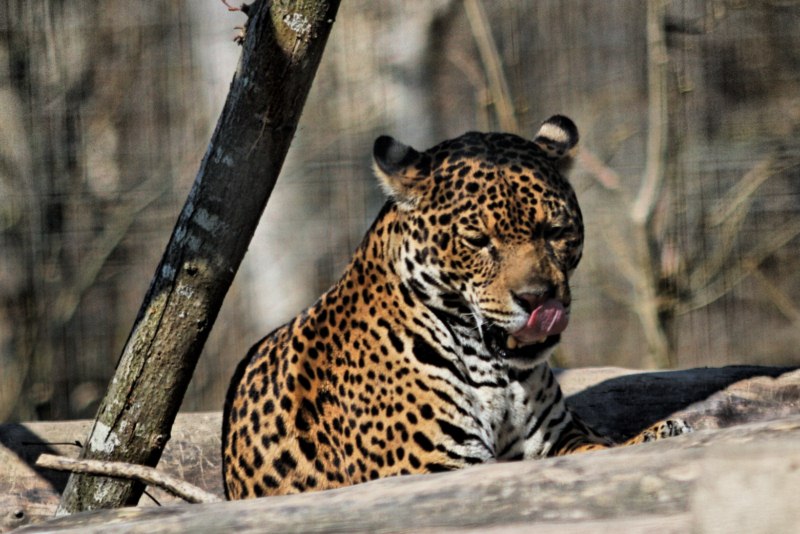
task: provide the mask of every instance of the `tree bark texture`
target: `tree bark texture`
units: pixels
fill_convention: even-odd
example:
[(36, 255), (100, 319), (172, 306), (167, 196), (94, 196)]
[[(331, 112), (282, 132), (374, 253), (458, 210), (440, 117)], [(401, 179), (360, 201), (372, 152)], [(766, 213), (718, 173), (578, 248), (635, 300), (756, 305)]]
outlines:
[[(130, 462), (153, 466), (158, 462), (198, 358), (275, 183), (291, 141), (338, 8), (339, 1), (258, 1), (250, 5), (241, 61), (220, 118), (193, 185), (143, 303), (84, 448), (81, 458)], [(79, 511), (136, 504), (144, 488), (137, 483), (73, 474), (65, 488), (57, 513), (68, 514)]]
[[(613, 436), (621, 438), (632, 434), (659, 419), (672, 416), (684, 418), (699, 432), (790, 417), (800, 412), (800, 370), (749, 366), (737, 366), (662, 372), (646, 372), (617, 368), (589, 368), (558, 371), (559, 379), (570, 406), (594, 426)], [(43, 470), (34, 465), (39, 455), (45, 453), (77, 456), (80, 448), (69, 444), (85, 435), (91, 421), (13, 424), (0, 425), (0, 464), (5, 468), (0, 473), (0, 527), (10, 528), (44, 520), (52, 516), (66, 480), (64, 473)], [(179, 414), (173, 429), (173, 437), (166, 448), (158, 469), (183, 479), (209, 492), (222, 496), (220, 457), (219, 412), (203, 414)], [(176, 503), (175, 498), (150, 486), (147, 491), (163, 504)], [(153, 506), (152, 500), (144, 495), (138, 506)], [(758, 432), (749, 434), (757, 441)]]

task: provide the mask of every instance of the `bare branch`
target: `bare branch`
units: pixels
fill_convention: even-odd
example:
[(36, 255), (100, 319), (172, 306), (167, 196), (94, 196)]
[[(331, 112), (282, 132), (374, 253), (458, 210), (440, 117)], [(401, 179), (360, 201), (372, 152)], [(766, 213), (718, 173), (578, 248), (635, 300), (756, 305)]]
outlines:
[(134, 480), (158, 487), (190, 503), (207, 503), (222, 501), (217, 496), (189, 483), (150, 467), (122, 462), (74, 459), (50, 454), (41, 454), (36, 461), (37, 466), (60, 471)]
[(786, 294), (764, 275), (757, 265), (751, 266), (751, 274), (762, 288), (772, 304), (790, 321), (797, 327), (800, 328), (800, 310), (791, 299), (787, 298)]
[(581, 148), (578, 152), (577, 156), (577, 160), (581, 167), (603, 187), (607, 190), (616, 191), (620, 190), (621, 179), (618, 173), (604, 162), (595, 154), (585, 148)]
[(704, 273), (700, 272), (694, 277), (696, 285), (691, 286), (703, 288), (695, 292), (690, 301), (679, 307), (675, 313), (683, 314), (709, 305), (722, 297), (752, 274), (754, 270), (768, 257), (800, 234), (800, 221), (791, 221), (776, 229), (764, 237), (760, 246), (755, 248), (744, 258), (728, 267), (723, 276), (718, 273), (708, 282), (703, 283), (698, 278)]
[(490, 28), (488, 18), (481, 0), (465, 0), (464, 7), (489, 83), (489, 90), (494, 102), (500, 129), (514, 133), (519, 133), (519, 125), (515, 114), (513, 102), (498, 49)]
[[(776, 174), (797, 167), (797, 164), (779, 169), (773, 168), (776, 160), (775, 155), (764, 158), (755, 164), (715, 205), (711, 210), (708, 219), (707, 229), (719, 228), (719, 234), (716, 240), (717, 246), (692, 272), (689, 277), (689, 287), (693, 292), (709, 284), (708, 279), (715, 280), (722, 276), (723, 271), (730, 272), (733, 268), (729, 259), (738, 235), (753, 201), (754, 194), (760, 185)], [(733, 285), (727, 284), (725, 290), (717, 284), (715, 289), (705, 295), (699, 302), (712, 297), (711, 302), (718, 299), (752, 272), (752, 266), (757, 266), (767, 257), (790, 240), (796, 235), (794, 227), (790, 225), (762, 243), (761, 247), (752, 251), (744, 261), (750, 261), (750, 267), (739, 268), (735, 278), (737, 282)]]
[(169, 184), (159, 173), (138, 186), (136, 190), (126, 195), (126, 200), (121, 203), (108, 218), (108, 223), (87, 249), (92, 253), (81, 260), (81, 268), (73, 284), (63, 287), (57, 296), (55, 302), (50, 304), (58, 321), (65, 324), (71, 319), (85, 294), (94, 284), (103, 267), (128, 233), (136, 218), (142, 211), (166, 192)]
[(697, 277), (713, 277), (726, 268), (734, 244), (754, 199), (754, 194), (759, 186), (775, 175), (799, 166), (795, 165), (779, 169), (774, 168), (775, 156), (770, 156), (761, 160), (749, 171), (715, 205), (708, 218), (708, 228), (720, 227), (716, 248), (692, 274), (690, 288), (700, 284)]
[(668, 57), (664, 32), (664, 14), (665, 8), (663, 0), (649, 0), (647, 7), (647, 19), (648, 119), (648, 130), (646, 164), (640, 188), (631, 210), (631, 219), (638, 224), (643, 224), (650, 219), (664, 180), (666, 156), (668, 137), (667, 96), (667, 69)]
[(717, 201), (715, 205), (710, 211), (708, 218), (709, 226), (719, 226), (734, 217), (737, 213), (742, 211), (746, 212), (751, 204), (753, 195), (760, 185), (780, 171), (776, 170), (772, 172), (775, 161), (775, 156), (771, 155), (761, 160), (740, 179), (738, 183), (729, 189), (726, 195)]
[(479, 104), (476, 114), (477, 127), (481, 130), (487, 130), (491, 129), (490, 113), (489, 109), (492, 102), (492, 96), (486, 82), (486, 77), (482, 68), (472, 54), (468, 54), (458, 48), (447, 51), (447, 58), (465, 77), (477, 95), (476, 99)]

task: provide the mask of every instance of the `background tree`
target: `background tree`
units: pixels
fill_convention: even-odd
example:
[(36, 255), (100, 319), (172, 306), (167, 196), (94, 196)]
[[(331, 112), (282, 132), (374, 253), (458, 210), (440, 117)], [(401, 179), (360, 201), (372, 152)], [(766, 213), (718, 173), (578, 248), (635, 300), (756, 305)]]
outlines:
[[(227, 100), (192, 187), (125, 346), (80, 457), (89, 460), (104, 460), (154, 466), (158, 463), (202, 349), (279, 174), (338, 9), (338, 2), (315, 0), (304, 2), (277, 2), (257, 1), (241, 8), (248, 16), (241, 60)], [(136, 504), (144, 491), (142, 483), (75, 473), (71, 474), (57, 511), (58, 516), (82, 511)]]

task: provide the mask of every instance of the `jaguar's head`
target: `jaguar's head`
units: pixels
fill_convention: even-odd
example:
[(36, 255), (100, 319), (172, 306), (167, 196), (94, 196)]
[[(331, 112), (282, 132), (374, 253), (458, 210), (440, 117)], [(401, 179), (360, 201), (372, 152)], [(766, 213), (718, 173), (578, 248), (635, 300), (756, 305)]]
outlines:
[(404, 282), (433, 306), (462, 321), (475, 321), (492, 351), (518, 367), (530, 367), (549, 355), (567, 325), (571, 300), (569, 278), (581, 258), (583, 238), (582, 217), (574, 191), (564, 176), (578, 140), (578, 130), (570, 119), (556, 115), (545, 121), (532, 141), (512, 134), (470, 132), (421, 153), (387, 136), (376, 139), (374, 150), (375, 169), (385, 189), (396, 206), (397, 216), (392, 233), (397, 241), (394, 263)]

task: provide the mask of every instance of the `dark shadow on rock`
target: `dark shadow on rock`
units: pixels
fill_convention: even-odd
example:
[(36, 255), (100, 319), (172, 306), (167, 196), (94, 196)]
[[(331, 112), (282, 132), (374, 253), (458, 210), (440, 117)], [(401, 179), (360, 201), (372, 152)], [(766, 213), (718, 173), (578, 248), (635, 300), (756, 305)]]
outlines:
[[(686, 420), (696, 429), (722, 427), (779, 417), (797, 412), (800, 399), (800, 381), (771, 390), (768, 381), (737, 389), (734, 385), (738, 382), (762, 377), (775, 379), (798, 368), (792, 367), (729, 366), (718, 368), (706, 368), (629, 374), (605, 380), (568, 397), (567, 402), (592, 428), (617, 440), (627, 439), (660, 420), (674, 416)], [(557, 375), (564, 371), (556, 371)]]
[[(28, 465), (45, 481), (51, 486), (53, 490), (61, 495), (70, 473), (41, 468), (34, 464), (41, 454), (60, 454), (53, 446), (57, 445), (61, 446), (69, 444), (61, 443), (55, 444), (46, 442), (39, 436), (24, 425), (9, 423), (0, 425), (0, 445), (4, 446), (7, 450), (17, 455), (21, 461)], [(73, 446), (79, 447), (77, 440)], [(30, 502), (38, 502), (33, 497)]]

